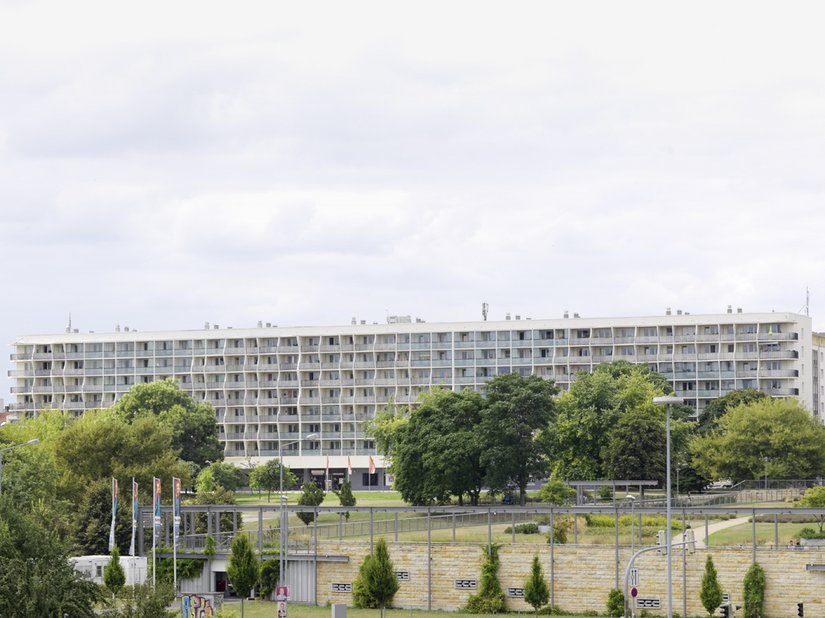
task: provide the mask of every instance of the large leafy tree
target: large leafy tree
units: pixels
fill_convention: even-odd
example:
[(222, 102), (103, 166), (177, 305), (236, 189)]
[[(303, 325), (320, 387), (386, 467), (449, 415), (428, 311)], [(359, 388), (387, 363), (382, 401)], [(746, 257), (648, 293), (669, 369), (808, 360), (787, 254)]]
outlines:
[(514, 373), (497, 376), (487, 383), (487, 397), (483, 408), (479, 432), (483, 447), (481, 462), (486, 468), (486, 480), (491, 487), (502, 487), (512, 481), (519, 489), (520, 503), (525, 504), (527, 483), (533, 478), (542, 475), (547, 468), (542, 447), (536, 439), (537, 432), (550, 424), (554, 410), (554, 395), (559, 391), (554, 383), (537, 376), (525, 377)]
[(708, 478), (757, 479), (763, 475), (767, 466), (768, 474), (774, 478), (809, 478), (825, 475), (825, 428), (806, 411), (797, 400), (786, 399), (762, 399), (730, 408), (718, 421), (718, 427), (705, 435), (694, 438), (690, 446), (697, 469)]
[(130, 423), (146, 415), (157, 416), (172, 432), (172, 446), (178, 450), (182, 459), (203, 467), (209, 462), (218, 461), (223, 458), (223, 449), (219, 442), (215, 412), (211, 405), (205, 402), (195, 403), (189, 395), (181, 390), (178, 384), (172, 380), (162, 380), (154, 382), (135, 385), (111, 408), (116, 415)]
[[(618, 464), (626, 470), (631, 468), (632, 461), (619, 462), (616, 458), (615, 440), (611, 450), (611, 436), (617, 429), (622, 416), (632, 411), (639, 414), (651, 431), (646, 439), (655, 441), (658, 431), (653, 430), (653, 419), (656, 414), (652, 399), (671, 390), (665, 380), (645, 367), (622, 362), (601, 364), (590, 374), (579, 374), (570, 389), (558, 399), (556, 418), (551, 428), (544, 432), (541, 439), (548, 453), (562, 475), (567, 478), (580, 479), (595, 479), (610, 476)], [(629, 427), (623, 426), (617, 431), (626, 432)], [(679, 419), (679, 412), (674, 409), (674, 418)], [(679, 428), (674, 424), (674, 439)], [(663, 412), (659, 413), (662, 424), (664, 419)], [(611, 454), (614, 460), (609, 462)]]
[(4, 496), (0, 502), (0, 616), (69, 616), (73, 618), (93, 618), (95, 605), (102, 600), (100, 588), (79, 574), (68, 560), (68, 547), (59, 537), (50, 512), (35, 505), (32, 509), (24, 509), (14, 505)]
[(730, 408), (745, 404), (749, 404), (770, 398), (766, 393), (755, 389), (742, 389), (735, 390), (723, 396), (710, 401), (706, 405), (699, 417), (699, 421), (696, 431), (700, 434), (704, 434), (716, 428), (719, 420), (727, 411)]
[[(177, 452), (173, 449), (170, 429), (164, 426), (153, 416), (142, 416), (129, 425), (108, 411), (90, 412), (76, 420), (59, 435), (54, 448), (54, 456), (60, 478), (57, 490), (58, 496), (77, 501), (95, 481), (113, 476), (119, 479), (122, 488), (127, 486), (133, 476), (142, 488), (149, 489), (153, 475), (164, 479), (177, 475), (186, 485), (190, 480), (190, 468), (178, 459)], [(171, 487), (167, 482), (164, 487), (165, 496), (171, 496)]]
[(458, 392), (436, 389), (421, 398), (420, 406), (411, 412), (407, 421), (397, 426), (393, 437), (392, 464), (391, 470), (395, 478), (395, 487), (408, 502), (420, 505), (447, 501), (450, 496), (457, 496), (461, 502), (465, 494), (469, 496), (472, 503), (476, 505), (486, 476), (481, 459), (483, 446), (476, 428), (480, 422), (483, 401), (479, 394), (469, 390)]
[(234, 465), (218, 461), (215, 461), (203, 468), (198, 474), (195, 487), (197, 492), (206, 492), (213, 491), (218, 487), (222, 487), (229, 491), (236, 491), (241, 482), (241, 471)]
[[(275, 459), (271, 459), (260, 465), (255, 466), (251, 471), (249, 479), (250, 487), (254, 489), (263, 490), (267, 490), (267, 501), (269, 502), (271, 498), (271, 492), (280, 489), (281, 477), (281, 464), (279, 460)], [(293, 472), (286, 466), (283, 467), (283, 488), (286, 489), (293, 487), (297, 484), (297, 479)]]

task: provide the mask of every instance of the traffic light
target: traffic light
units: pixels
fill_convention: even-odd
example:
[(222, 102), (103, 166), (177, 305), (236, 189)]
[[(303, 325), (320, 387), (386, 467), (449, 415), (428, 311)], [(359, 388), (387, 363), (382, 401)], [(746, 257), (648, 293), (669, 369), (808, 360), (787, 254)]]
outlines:
[(804, 614), (804, 603), (800, 602), (796, 604), (798, 609), (797, 612), (799, 618), (803, 618)]
[(667, 554), (667, 541), (666, 534), (664, 530), (658, 530), (657, 533), (657, 544), (659, 548), (657, 552), (661, 554)]
[(730, 608), (729, 604), (725, 604), (721, 606), (720, 607), (720, 617), (723, 618), (730, 618)]

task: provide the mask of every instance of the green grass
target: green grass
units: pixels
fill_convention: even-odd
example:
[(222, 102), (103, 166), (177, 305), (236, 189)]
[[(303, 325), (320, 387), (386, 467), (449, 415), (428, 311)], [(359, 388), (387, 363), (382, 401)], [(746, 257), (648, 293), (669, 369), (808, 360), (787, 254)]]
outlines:
[[(752, 541), (752, 524), (748, 522), (734, 527), (721, 530), (710, 535), (710, 546), (727, 546), (750, 545)], [(787, 545), (797, 538), (799, 531), (806, 527), (812, 527), (816, 528), (816, 524), (804, 523), (778, 524), (779, 540), (779, 545)], [(756, 530), (757, 544), (773, 544), (775, 539), (774, 534), (774, 523), (756, 523)]]
[[(290, 603), (288, 610), (289, 618), (328, 618), (331, 614), (331, 607), (325, 607), (294, 604)], [(448, 618), (457, 612), (432, 611), (401, 609), (387, 609), (387, 618)], [(276, 607), (274, 602), (258, 601), (245, 601), (245, 618), (273, 618), (276, 614)], [(377, 618), (381, 615), (378, 609), (359, 609), (347, 607), (347, 618)], [(221, 615), (227, 618), (238, 618), (240, 614), (240, 602), (226, 602), (224, 606), (224, 611)], [(466, 614), (462, 612), (461, 618), (482, 618), (479, 614)], [(555, 615), (559, 618), (565, 618), (565, 615)]]
[[(399, 493), (392, 491), (353, 491), (358, 506), (374, 507), (387, 506), (406, 506)], [(271, 493), (269, 502), (266, 492), (261, 492), (260, 496), (256, 493), (251, 494), (243, 493), (235, 494), (236, 504), (241, 505), (278, 505), (278, 491)], [(336, 506), (340, 504), (338, 497), (332, 492), (327, 492), (322, 506)], [(285, 492), (289, 504), (297, 504), (301, 491), (289, 491)]]

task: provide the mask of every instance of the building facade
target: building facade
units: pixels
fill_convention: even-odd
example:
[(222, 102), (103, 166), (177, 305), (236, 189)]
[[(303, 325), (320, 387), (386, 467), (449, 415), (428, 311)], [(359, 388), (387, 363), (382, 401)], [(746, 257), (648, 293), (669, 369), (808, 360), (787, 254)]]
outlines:
[[(666, 378), (698, 415), (708, 401), (739, 388), (755, 388), (777, 397), (796, 397), (816, 415), (820, 415), (819, 369), (813, 370), (825, 341), (818, 337), (815, 351), (810, 317), (791, 313), (729, 313), (711, 315), (667, 314), (662, 316), (631, 318), (579, 318), (432, 323), (393, 318), (386, 324), (352, 324), (348, 326), (234, 329), (207, 328), (189, 331), (84, 333), (24, 336), (15, 341), (11, 376), (14, 380), (12, 410), (20, 416), (53, 407), (77, 414), (111, 405), (134, 385), (171, 377), (196, 400), (214, 405), (227, 460), (235, 463), (278, 457), (279, 443), (286, 463), (294, 468), (340, 479), (351, 465), (354, 486), (383, 485), (383, 462), (363, 427), (387, 403), (414, 404), (418, 396), (434, 387), (484, 390), (486, 382), (495, 375), (513, 372), (552, 379), (565, 390), (579, 372), (589, 372), (600, 363), (622, 360), (646, 365)], [(379, 472), (368, 477), (371, 456)]]

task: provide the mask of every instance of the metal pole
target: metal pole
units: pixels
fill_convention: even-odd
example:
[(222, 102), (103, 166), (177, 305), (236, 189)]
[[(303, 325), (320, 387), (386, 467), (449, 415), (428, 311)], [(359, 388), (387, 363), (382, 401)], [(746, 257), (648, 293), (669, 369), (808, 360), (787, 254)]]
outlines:
[(427, 511), (427, 532), (428, 554), (428, 567), (427, 571), (428, 585), (428, 611), (432, 611), (432, 552), (431, 529), (431, 516), (430, 509), (428, 506)]
[[(686, 618), (687, 616), (687, 603), (686, 588), (687, 584), (686, 579), (686, 558), (687, 546), (685, 543), (682, 548), (683, 557), (682, 564), (682, 574), (683, 596), (683, 612), (682, 616)], [(686, 512), (683, 506), (682, 513), (682, 542), (687, 543)]]
[(614, 489), (614, 512), (615, 534), (615, 588), (619, 588), (619, 523), (618, 508), (615, 502), (615, 486)]
[[(280, 586), (284, 586), (284, 580), (285, 561), (284, 554), (285, 550), (284, 533), (285, 528), (284, 524), (283, 505), (283, 472), (282, 449), (282, 440), (279, 432), (278, 439), (279, 483), (279, 578)], [(279, 431), (280, 433), (280, 424)]]
[(752, 511), (752, 563), (756, 564), (756, 545), (757, 541), (756, 532), (756, 513), (754, 508)]
[(554, 540), (555, 536), (554, 523), (554, 512), (551, 505), (550, 514), (550, 600), (551, 608), (555, 607), (555, 598), (554, 591), (555, 593), (554, 568)]
[(488, 557), (491, 556), (491, 547), (492, 543), (491, 538), (492, 514), (491, 509), (488, 507)]
[(369, 513), (370, 517), (369, 522), (370, 520), (370, 554), (374, 553), (373, 552), (373, 507), (370, 507)]
[(631, 501), (631, 555), (634, 553), (635, 545), (634, 524), (635, 522), (635, 517), (634, 510), (635, 502), (632, 498)]
[(671, 403), (666, 406), (666, 492), (667, 507), (666, 520), (667, 531), (666, 533), (667, 549), (667, 618), (673, 618), (672, 601), (672, 541), (671, 518), (671, 450), (670, 429)]
[(710, 547), (709, 538), (709, 515), (705, 513), (705, 547), (708, 548)]

